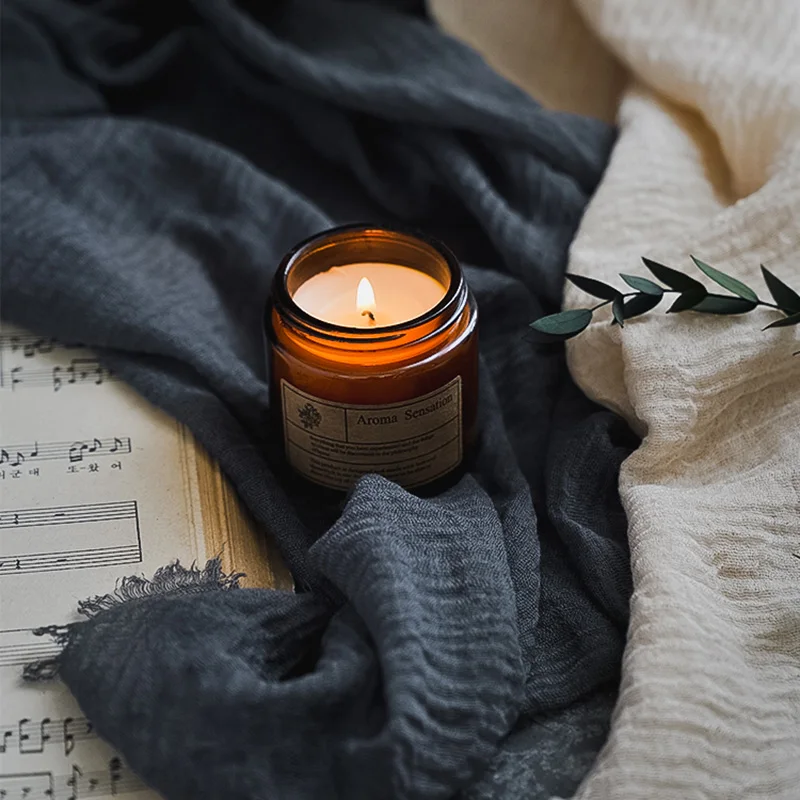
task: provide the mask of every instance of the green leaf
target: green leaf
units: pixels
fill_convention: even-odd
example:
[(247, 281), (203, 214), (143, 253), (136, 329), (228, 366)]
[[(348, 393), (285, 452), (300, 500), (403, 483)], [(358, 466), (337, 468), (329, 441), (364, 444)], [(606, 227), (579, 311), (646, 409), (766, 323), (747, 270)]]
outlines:
[(692, 255), (691, 257), (696, 266), (705, 274), (719, 285), (738, 296), (754, 303), (758, 303), (758, 297), (752, 289), (742, 282), (714, 268)]
[(566, 278), (583, 291), (593, 296), (601, 299), (612, 300), (616, 299), (621, 294), (618, 290), (611, 286), (595, 279), (583, 276), (571, 274), (567, 274)]
[(662, 299), (662, 295), (638, 294), (629, 299), (625, 304), (624, 309), (624, 319), (630, 319), (645, 313), (656, 307)]
[(704, 313), (724, 315), (740, 314), (749, 312), (756, 308), (757, 304), (741, 297), (733, 297), (713, 294), (709, 294), (699, 303), (692, 308), (693, 311)]
[(701, 284), (698, 288), (692, 288), (681, 293), (669, 309), (667, 313), (675, 313), (692, 309), (707, 297), (707, 290)]
[(624, 327), (624, 299), (620, 293), (614, 300), (612, 304), (612, 311), (613, 317), (612, 324), (617, 324), (621, 327)]
[(763, 265), (761, 265), (762, 274), (772, 297), (780, 308), (788, 313), (800, 311), (800, 295), (794, 290), (778, 278)]
[(585, 329), (592, 319), (592, 309), (572, 309), (555, 314), (543, 317), (530, 324), (531, 328), (541, 333), (566, 339), (576, 335)]
[(792, 326), (800, 324), (800, 312), (797, 312), (774, 322), (766, 326), (763, 330), (766, 330), (772, 328), (776, 328)]
[(620, 277), (630, 286), (638, 291), (648, 295), (661, 296), (663, 293), (663, 288), (649, 279), (638, 276), (626, 274), (620, 274)]
[(705, 292), (705, 288), (703, 284), (687, 275), (647, 258), (643, 258), (644, 265), (661, 281), (673, 289), (682, 292), (701, 289)]

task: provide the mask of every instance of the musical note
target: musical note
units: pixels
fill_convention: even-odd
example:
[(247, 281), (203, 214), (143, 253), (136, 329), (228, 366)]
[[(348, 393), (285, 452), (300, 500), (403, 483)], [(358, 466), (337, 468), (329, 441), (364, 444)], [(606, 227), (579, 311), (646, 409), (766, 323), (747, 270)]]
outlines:
[(75, 747), (75, 734), (70, 729), (70, 727), (74, 721), (72, 717), (66, 717), (63, 722), (63, 738), (65, 755), (69, 755)]
[(41, 743), (40, 752), (43, 751), (44, 747), (50, 739), (50, 735), (47, 731), (47, 727), (51, 722), (50, 718), (46, 717), (41, 720), (39, 728), (40, 742)]
[(32, 722), (30, 719), (20, 719), (18, 726), (18, 745), (20, 754), (42, 753), (45, 745), (50, 738), (48, 731), (48, 727), (52, 721), (46, 717), (37, 723)]
[(39, 339), (32, 343), (25, 344), (23, 347), (23, 355), (28, 358), (32, 357), (37, 353), (45, 354), (52, 352), (55, 342), (51, 337), (50, 339)]
[(77, 358), (71, 360), (70, 365), (66, 370), (69, 375), (68, 383), (72, 384), (90, 381), (98, 385), (102, 384), (106, 376), (111, 376), (111, 372), (101, 366), (100, 362), (95, 358)]
[(0, 775), (0, 797), (4, 800), (82, 800), (87, 797), (99, 798), (127, 793), (144, 791), (146, 787), (144, 783), (116, 758), (110, 760), (106, 770), (88, 771), (73, 763), (69, 775), (55, 775), (51, 772), (44, 772)]
[(43, 732), (43, 726), (41, 729), (34, 727), (34, 733), (29, 732), (31, 727), (31, 719), (20, 719), (19, 726), (19, 747), (20, 753), (42, 753), (44, 746), (44, 742), (41, 737), (35, 734)]
[(121, 760), (117, 757), (113, 757), (109, 763), (109, 777), (111, 788), (111, 795), (117, 795), (119, 786), (123, 776)]
[(70, 800), (77, 800), (78, 796), (79, 778), (84, 776), (81, 768), (77, 765), (72, 765), (72, 773), (66, 782), (66, 785), (71, 788), (72, 792)]
[(55, 339), (38, 337), (34, 335), (26, 335), (12, 335), (8, 337), (0, 337), (0, 346), (6, 346), (10, 345), (10, 351), (13, 353), (21, 349), (24, 357), (29, 358), (33, 357), (38, 353), (44, 354), (52, 352), (53, 348), (57, 344)]
[(25, 719), (13, 725), (0, 725), (0, 753), (5, 753), (10, 748), (15, 749), (18, 754), (39, 753), (43, 749), (30, 749), (24, 746), (20, 734), (20, 726), (24, 724), (37, 726), (40, 731), (40, 740), (43, 746), (63, 744), (64, 755), (68, 756), (74, 749), (76, 742), (89, 740), (96, 738), (90, 721), (84, 717), (66, 717), (62, 719), (51, 719), (46, 717), (37, 722)]
[(122, 455), (131, 453), (131, 439), (126, 437), (101, 438), (68, 442), (51, 442), (8, 445), (0, 445), (0, 464), (12, 461), (11, 453), (16, 453), (16, 458), (23, 462), (61, 460), (67, 460), (72, 463), (83, 461), (83, 453), (90, 452), (94, 458), (118, 454)]
[(52, 772), (37, 772), (35, 773), (28, 773), (0, 775), (0, 797), (4, 800), (52, 800), (56, 797)]
[(39, 367), (15, 366), (8, 370), (3, 370), (1, 386), (9, 385), (11, 391), (48, 386), (52, 388), (54, 392), (60, 392), (65, 386), (76, 385), (100, 385), (106, 382), (119, 380), (114, 373), (104, 367), (95, 359), (72, 359), (68, 366), (58, 365), (43, 368)]
[(89, 443), (88, 441), (76, 442), (70, 449), (69, 458), (70, 462), (82, 461), (84, 452), (95, 454), (100, 449), (103, 447), (101, 441), (95, 438)]
[(65, 755), (69, 755), (74, 748), (76, 741), (91, 738), (94, 734), (92, 723), (87, 718), (78, 718), (66, 717), (63, 721), (63, 726), (61, 731)]
[(35, 334), (25, 333), (16, 333), (14, 334), (0, 334), (0, 349), (13, 353), (22, 352), (24, 358), (32, 358), (39, 354), (48, 354), (56, 350), (64, 350), (85, 349), (85, 345), (78, 343), (63, 343), (53, 338), (42, 337)]
[[(24, 686), (23, 668), (39, 661), (42, 678), (52, 674), (61, 647), (51, 635), (34, 636), (32, 629), (45, 625), (68, 625), (78, 600), (112, 590), (121, 577), (153, 568), (172, 556), (189, 562), (204, 555), (195, 504), (205, 473), (196, 468), (191, 437), (175, 421), (155, 412), (105, 369), (105, 356), (44, 340), (45, 332), (32, 335), (0, 323), (0, 429), (1, 486), (17, 491), (17, 503), (0, 497), (0, 663), (0, 712), (0, 749), (0, 800), (113, 800), (134, 796), (157, 800), (110, 752), (56, 681)], [(91, 513), (88, 504), (139, 499), (136, 517), (123, 508), (118, 515)], [(7, 595), (16, 601), (6, 609)]]

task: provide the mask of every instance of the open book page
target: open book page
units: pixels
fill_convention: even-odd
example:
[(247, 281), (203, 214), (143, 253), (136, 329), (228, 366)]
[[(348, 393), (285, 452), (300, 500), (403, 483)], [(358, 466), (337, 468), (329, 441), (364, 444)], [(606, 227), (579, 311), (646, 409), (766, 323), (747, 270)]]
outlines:
[(277, 572), (264, 539), (247, 526), (233, 494), (212, 462), (178, 423), (152, 407), (101, 366), (90, 352), (5, 326), (0, 331), (0, 673), (0, 800), (75, 800), (125, 794), (133, 800), (155, 799), (109, 747), (98, 740), (67, 690), (57, 682), (28, 686), (21, 681), (22, 665), (58, 651), (50, 638), (33, 636), (33, 628), (73, 621), (78, 600), (113, 590), (119, 577), (134, 574), (150, 576), (157, 568), (178, 558), (185, 566), (221, 554), (225, 568), (250, 572), (250, 585), (287, 585), (286, 572)]

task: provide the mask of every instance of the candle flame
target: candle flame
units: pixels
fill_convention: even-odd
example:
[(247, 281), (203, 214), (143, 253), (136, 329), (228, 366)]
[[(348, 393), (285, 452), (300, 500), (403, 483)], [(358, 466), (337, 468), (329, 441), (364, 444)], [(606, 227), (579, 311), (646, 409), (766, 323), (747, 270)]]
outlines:
[(357, 310), (363, 314), (375, 311), (375, 297), (373, 288), (369, 280), (365, 276), (358, 283), (356, 300)]

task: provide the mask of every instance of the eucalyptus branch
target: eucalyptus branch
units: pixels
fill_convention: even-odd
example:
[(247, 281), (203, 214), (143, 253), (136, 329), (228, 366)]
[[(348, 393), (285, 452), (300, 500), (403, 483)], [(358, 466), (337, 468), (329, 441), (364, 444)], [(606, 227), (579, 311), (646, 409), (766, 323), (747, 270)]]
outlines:
[(731, 294), (710, 293), (701, 282), (690, 276), (647, 258), (642, 259), (648, 269), (661, 284), (644, 277), (620, 273), (622, 280), (636, 291), (624, 293), (604, 282), (584, 276), (568, 274), (567, 279), (588, 294), (602, 301), (591, 308), (572, 309), (540, 318), (531, 324), (531, 328), (553, 340), (564, 340), (578, 335), (589, 325), (595, 311), (610, 304), (612, 308), (612, 323), (624, 327), (625, 321), (648, 312), (656, 307), (666, 295), (678, 295), (666, 313), (689, 311), (720, 315), (732, 315), (748, 313), (759, 307), (765, 307), (779, 311), (783, 316), (768, 325), (764, 329), (800, 325), (800, 295), (762, 265), (762, 276), (775, 303), (760, 299), (754, 290), (742, 282), (691, 256), (694, 263), (704, 274)]

